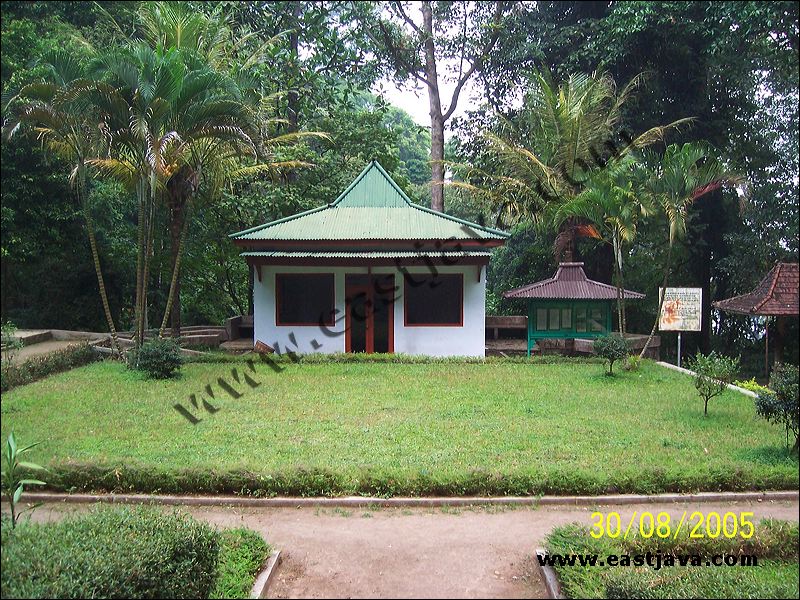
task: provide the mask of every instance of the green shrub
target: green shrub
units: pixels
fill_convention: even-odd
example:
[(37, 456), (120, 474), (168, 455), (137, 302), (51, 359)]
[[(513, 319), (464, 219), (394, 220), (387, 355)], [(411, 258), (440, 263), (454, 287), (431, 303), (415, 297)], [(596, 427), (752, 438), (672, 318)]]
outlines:
[(603, 358), (608, 366), (608, 375), (613, 377), (613, 365), (615, 361), (624, 359), (629, 354), (629, 348), (627, 340), (617, 333), (595, 339), (593, 346), (594, 353)]
[(723, 393), (729, 384), (735, 379), (738, 368), (738, 360), (720, 355), (713, 351), (707, 355), (698, 353), (693, 360), (687, 361), (690, 369), (694, 371), (694, 380), (695, 386), (704, 401), (704, 415), (707, 416), (707, 409), (709, 400), (714, 397)]
[(0, 328), (0, 349), (2, 352), (2, 360), (5, 365), (10, 365), (14, 355), (13, 351), (22, 348), (24, 344), (21, 339), (16, 336), (17, 326), (10, 321), (5, 321)]
[(171, 377), (179, 370), (183, 362), (179, 346), (175, 341), (168, 339), (156, 339), (145, 342), (138, 350), (132, 350), (128, 352), (128, 365), (132, 368), (147, 373), (150, 378), (164, 379)]
[(2, 546), (2, 597), (29, 598), (207, 598), (216, 583), (219, 548), (219, 534), (207, 525), (180, 513), (166, 513), (150, 508), (114, 508), (106, 507), (85, 515), (68, 517), (57, 523), (27, 524), (14, 530), (4, 527)]
[(757, 393), (767, 392), (770, 391), (768, 387), (760, 384), (754, 379), (756, 378), (752, 378), (748, 380), (735, 380), (733, 384), (744, 389)]
[(94, 351), (88, 343), (81, 343), (64, 349), (33, 357), (19, 363), (9, 364), (4, 363), (0, 375), (0, 391), (6, 391), (18, 386), (28, 384), (48, 376), (97, 361), (101, 359), (100, 355)]
[(257, 575), (270, 553), (270, 547), (258, 533), (245, 528), (238, 528), (221, 531), (218, 577), (214, 588), (211, 593), (211, 598), (248, 598), (251, 589)]
[(786, 428), (787, 439), (789, 434), (793, 434), (794, 440), (792, 451), (797, 452), (799, 443), (798, 435), (800, 427), (800, 404), (798, 384), (798, 378), (799, 370), (797, 366), (781, 364), (777, 364), (770, 379), (770, 389), (760, 392), (755, 401), (756, 412), (761, 417), (773, 423), (782, 425)]

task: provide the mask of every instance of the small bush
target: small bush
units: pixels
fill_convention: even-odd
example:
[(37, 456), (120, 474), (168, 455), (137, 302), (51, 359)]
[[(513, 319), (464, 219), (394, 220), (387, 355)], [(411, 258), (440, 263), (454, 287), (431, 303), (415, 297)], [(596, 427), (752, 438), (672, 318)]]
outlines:
[(596, 354), (604, 359), (608, 367), (607, 375), (613, 376), (613, 365), (615, 361), (624, 359), (629, 353), (628, 341), (619, 334), (612, 334), (607, 336), (596, 339), (593, 344), (593, 349)]
[(214, 588), (211, 593), (211, 598), (249, 598), (249, 594), (257, 575), (270, 553), (270, 547), (258, 533), (245, 528), (239, 528), (221, 531), (218, 577)]
[(97, 361), (102, 358), (86, 343), (81, 343), (64, 349), (33, 357), (17, 364), (3, 364), (0, 374), (0, 391), (6, 391), (18, 386), (28, 384), (48, 376)]
[(11, 531), (4, 527), (2, 549), (2, 597), (29, 598), (207, 598), (216, 582), (219, 547), (219, 534), (207, 525), (180, 513), (164, 513), (156, 509), (141, 508), (102, 508), (86, 515), (69, 517), (58, 523), (29, 524)]
[(704, 415), (707, 415), (708, 402), (712, 398), (723, 393), (729, 384), (735, 379), (738, 368), (738, 360), (720, 355), (713, 351), (706, 356), (699, 352), (694, 359), (688, 361), (690, 369), (695, 372), (694, 378), (695, 386), (704, 401)]
[(756, 412), (761, 417), (773, 423), (782, 425), (786, 428), (787, 439), (791, 431), (794, 438), (792, 451), (797, 453), (800, 441), (798, 435), (800, 428), (800, 391), (798, 387), (798, 377), (800, 371), (797, 366), (777, 364), (770, 379), (770, 389), (760, 392), (755, 401)]
[(642, 364), (642, 358), (637, 355), (630, 355), (624, 368), (629, 371), (638, 371)]
[(147, 373), (150, 378), (165, 379), (171, 377), (180, 370), (183, 361), (179, 346), (175, 341), (168, 339), (155, 339), (144, 343), (138, 350), (132, 350), (128, 352), (128, 367)]

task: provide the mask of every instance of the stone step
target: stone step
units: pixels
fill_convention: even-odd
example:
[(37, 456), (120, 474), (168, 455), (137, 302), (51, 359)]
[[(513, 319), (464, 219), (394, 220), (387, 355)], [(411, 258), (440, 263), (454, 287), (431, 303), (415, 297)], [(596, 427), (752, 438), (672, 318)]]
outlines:
[(18, 330), (14, 336), (22, 342), (23, 346), (29, 346), (33, 344), (40, 343), (54, 339), (50, 330)]

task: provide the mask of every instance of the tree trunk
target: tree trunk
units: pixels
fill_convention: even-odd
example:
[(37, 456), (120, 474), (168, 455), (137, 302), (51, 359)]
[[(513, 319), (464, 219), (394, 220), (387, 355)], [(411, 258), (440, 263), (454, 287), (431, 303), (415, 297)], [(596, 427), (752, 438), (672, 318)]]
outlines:
[(299, 91), (297, 88), (299, 77), (299, 36), (298, 32), (299, 26), (299, 21), (302, 9), (301, 2), (296, 1), (291, 3), (291, 20), (292, 26), (289, 33), (289, 47), (291, 60), (294, 68), (294, 80), (290, 86), (287, 96), (287, 128), (289, 132), (294, 132), (298, 131), (299, 125)]
[(621, 270), (619, 264), (619, 245), (615, 236), (613, 239), (613, 246), (614, 278), (615, 282), (618, 318), (618, 327), (620, 335), (624, 338), (624, 324), (622, 308), (622, 297), (623, 295), (621, 279)]
[(138, 207), (137, 242), (136, 290), (135, 295), (134, 342), (137, 347), (141, 345), (143, 341), (141, 334), (142, 330), (143, 313), (142, 306), (142, 290), (144, 255), (145, 250), (146, 180), (142, 179), (137, 185)]
[(164, 314), (159, 331), (158, 337), (162, 338), (169, 319), (171, 320), (172, 330), (172, 336), (175, 341), (179, 341), (181, 333), (181, 312), (180, 289), (181, 282), (180, 271), (182, 254), (189, 222), (186, 205), (176, 203), (171, 209), (170, 228), (172, 264), (172, 275)]
[(426, 1), (421, 3), (421, 10), (423, 17), (424, 47), (425, 63), (424, 70), (427, 83), (429, 99), (429, 112), (431, 120), (431, 156), (432, 166), (431, 199), (431, 208), (440, 212), (444, 212), (444, 164), (444, 119), (442, 111), (437, 69), (433, 36), (433, 16), (430, 2)]
[(83, 209), (93, 262), (97, 279), (101, 301), (111, 337), (111, 348), (114, 353), (120, 353), (120, 348), (117, 333), (110, 307), (104, 282), (104, 278), (100, 262), (93, 220), (89, 205), (85, 187), (85, 174), (82, 170), (78, 175), (76, 186), (76, 191), (79, 197), (78, 199)]
[[(658, 326), (665, 295), (665, 293), (660, 293), (657, 308), (656, 315), (654, 323), (650, 333), (640, 353), (639, 358), (642, 359), (649, 348)], [(673, 244), (670, 242), (668, 249), (666, 264), (662, 286), (661, 286), (664, 291), (665, 292), (667, 285), (671, 267), (671, 263)]]

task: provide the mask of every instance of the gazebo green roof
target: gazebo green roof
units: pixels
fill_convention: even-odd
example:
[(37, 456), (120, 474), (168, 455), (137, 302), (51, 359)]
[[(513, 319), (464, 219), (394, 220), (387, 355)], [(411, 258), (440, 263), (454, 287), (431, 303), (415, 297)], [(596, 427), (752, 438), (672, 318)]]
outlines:
[(261, 246), (266, 242), (303, 241), (316, 245), (326, 242), (391, 240), (412, 242), (421, 241), (446, 240), (453, 243), (463, 241), (503, 241), (509, 237), (508, 233), (476, 224), (414, 204), (377, 161), (372, 161), (334, 201), (324, 206), (238, 232), (231, 235), (236, 244)]

